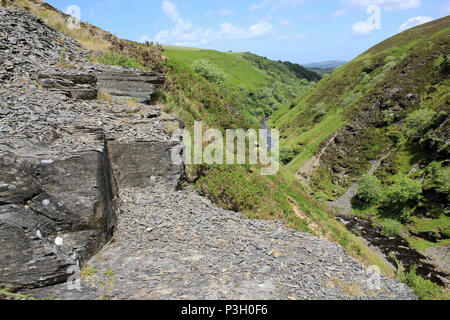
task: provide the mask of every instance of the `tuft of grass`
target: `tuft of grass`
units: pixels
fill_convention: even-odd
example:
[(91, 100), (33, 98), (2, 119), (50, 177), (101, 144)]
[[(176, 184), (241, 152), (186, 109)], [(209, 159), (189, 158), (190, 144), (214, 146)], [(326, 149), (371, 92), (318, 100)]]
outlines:
[(102, 54), (96, 54), (91, 56), (90, 59), (93, 62), (101, 63), (102, 64), (119, 66), (128, 67), (139, 69), (146, 69), (142, 62), (135, 58), (132, 58), (112, 51), (108, 51)]
[(104, 102), (111, 103), (113, 99), (112, 95), (104, 91), (100, 90), (98, 93), (97, 99)]
[(361, 294), (361, 288), (358, 284), (353, 282), (349, 283), (341, 279), (335, 278), (333, 279), (332, 280), (332, 284), (333, 283), (343, 291), (346, 295), (354, 297), (359, 297)]
[(96, 269), (90, 266), (86, 266), (82, 268), (81, 273), (81, 278), (84, 280), (89, 278), (97, 274), (99, 272)]
[(115, 279), (116, 281), (115, 272), (108, 266), (106, 266), (106, 271), (103, 272), (103, 275), (106, 276), (106, 281), (99, 281), (98, 283), (101, 288), (102, 288), (102, 292), (100, 298), (100, 300), (108, 300), (108, 293), (115, 288)]
[(11, 288), (9, 287), (0, 287), (0, 301), (1, 299), (12, 300), (36, 300), (35, 298), (30, 295), (25, 295), (17, 293), (12, 292)]

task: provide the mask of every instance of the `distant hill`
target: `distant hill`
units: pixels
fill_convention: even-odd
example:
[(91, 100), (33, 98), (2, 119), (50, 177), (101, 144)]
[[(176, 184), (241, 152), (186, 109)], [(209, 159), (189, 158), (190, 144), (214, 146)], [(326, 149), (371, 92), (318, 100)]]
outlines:
[(336, 69), (336, 68), (346, 64), (348, 62), (344, 61), (326, 61), (322, 62), (318, 62), (306, 64), (301, 65), (306, 68), (313, 69)]

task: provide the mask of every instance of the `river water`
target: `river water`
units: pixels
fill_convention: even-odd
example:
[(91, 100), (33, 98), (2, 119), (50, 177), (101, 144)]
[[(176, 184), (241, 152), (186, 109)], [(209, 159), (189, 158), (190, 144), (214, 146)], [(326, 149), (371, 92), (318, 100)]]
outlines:
[(443, 279), (448, 279), (449, 275), (443, 272), (438, 271), (435, 266), (428, 261), (427, 257), (411, 247), (406, 240), (399, 236), (395, 236), (388, 238), (381, 235), (381, 228), (374, 226), (371, 221), (356, 216), (338, 215), (337, 214), (336, 219), (345, 225), (348, 230), (366, 240), (369, 244), (373, 246), (392, 264), (396, 267), (396, 262), (389, 254), (394, 253), (397, 259), (408, 272), (414, 265), (417, 265), (417, 274), (439, 285), (444, 286), (446, 281)]
[(264, 117), (260, 122), (263, 131), (264, 129), (265, 131), (264, 135), (267, 143), (267, 150), (270, 151), (272, 150), (272, 142), (270, 130), (267, 125), (268, 117)]

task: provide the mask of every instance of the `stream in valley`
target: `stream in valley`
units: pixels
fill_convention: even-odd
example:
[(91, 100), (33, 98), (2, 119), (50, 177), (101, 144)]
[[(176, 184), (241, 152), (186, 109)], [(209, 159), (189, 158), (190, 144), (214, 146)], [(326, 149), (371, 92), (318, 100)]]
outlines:
[(381, 228), (376, 226), (370, 221), (357, 216), (337, 215), (336, 219), (345, 225), (348, 230), (366, 240), (370, 246), (375, 247), (390, 263), (396, 267), (396, 262), (389, 254), (394, 253), (397, 259), (408, 272), (414, 265), (417, 265), (417, 274), (438, 284), (444, 286), (449, 275), (443, 272), (438, 271), (434, 265), (429, 262), (428, 258), (416, 250), (410, 247), (407, 241), (399, 236), (395, 236), (388, 238), (381, 235)]
[(268, 117), (264, 117), (260, 122), (262, 129), (262, 130), (266, 130), (264, 135), (267, 143), (267, 150), (270, 151), (272, 150), (272, 145), (271, 130), (267, 125)]

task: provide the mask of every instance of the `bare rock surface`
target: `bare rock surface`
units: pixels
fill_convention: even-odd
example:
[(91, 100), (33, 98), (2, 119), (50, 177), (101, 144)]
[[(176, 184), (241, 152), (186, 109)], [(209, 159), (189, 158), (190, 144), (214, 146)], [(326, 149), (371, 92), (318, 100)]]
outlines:
[(65, 284), (29, 293), (39, 298), (52, 296), (58, 299), (98, 299), (102, 298), (126, 300), (131, 299), (284, 299), (415, 299), (415, 294), (405, 285), (371, 273), (355, 260), (349, 257), (339, 245), (287, 228), (281, 221), (268, 221), (250, 220), (237, 213), (221, 209), (189, 188), (177, 192), (160, 185), (143, 189), (125, 189), (120, 192), (121, 203), (118, 229), (112, 241), (99, 252), (85, 267), (84, 277), (80, 290), (69, 290)]

